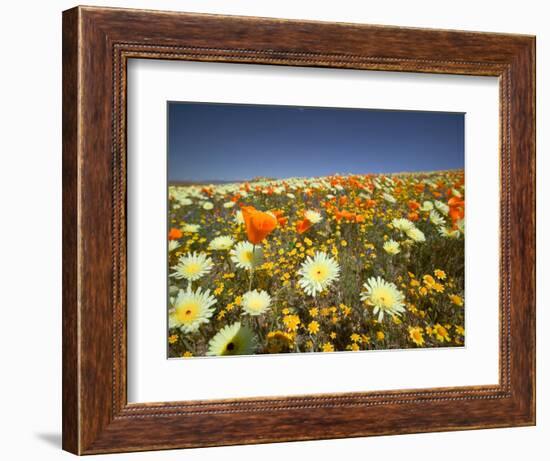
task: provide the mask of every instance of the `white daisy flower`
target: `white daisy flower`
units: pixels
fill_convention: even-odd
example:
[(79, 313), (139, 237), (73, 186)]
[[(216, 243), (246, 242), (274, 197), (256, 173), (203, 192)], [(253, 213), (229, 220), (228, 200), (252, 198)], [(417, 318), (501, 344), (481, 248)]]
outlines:
[(189, 281), (194, 281), (199, 279), (210, 272), (214, 264), (211, 258), (204, 253), (188, 253), (180, 257), (177, 265), (171, 268), (175, 271), (169, 275), (177, 279), (185, 279)]
[(361, 300), (374, 307), (373, 312), (374, 315), (378, 314), (378, 322), (382, 321), (385, 313), (392, 315), (400, 316), (406, 310), (404, 306), (405, 296), (398, 290), (396, 285), (386, 281), (380, 277), (370, 277), (363, 286), (366, 290), (361, 293)]
[(236, 224), (241, 225), (245, 224), (244, 223), (244, 218), (241, 210), (238, 210), (235, 214), (234, 216), (234, 220)]
[(438, 211), (432, 210), (429, 215), (429, 218), (432, 224), (439, 226), (443, 225), (445, 223), (445, 219), (437, 212)]
[(229, 250), (234, 244), (235, 243), (233, 238), (229, 236), (219, 236), (215, 238), (209, 243), (209, 249), (214, 250)]
[(455, 229), (447, 228), (443, 226), (438, 229), (439, 234), (443, 237), (446, 238), (450, 238), (457, 239), (461, 236), (459, 229)]
[(313, 224), (316, 224), (322, 221), (322, 215), (318, 212), (314, 210), (306, 210), (304, 213), (304, 217), (310, 222)]
[(394, 219), (392, 220), (392, 224), (394, 228), (403, 232), (405, 232), (415, 227), (413, 222), (412, 222), (407, 219), (403, 218), (398, 218), (400, 219)]
[(199, 230), (201, 226), (198, 224), (185, 224), (182, 228), (183, 232), (192, 233), (197, 233)]
[(188, 198), (184, 197), (183, 198), (179, 198), (178, 201), (181, 207), (182, 206), (188, 206), (192, 204), (192, 200)]
[(461, 219), (457, 220), (455, 224), (456, 224), (458, 230), (463, 234), (464, 234), (465, 228), (465, 223), (464, 219)]
[(421, 211), (427, 212), (433, 210), (434, 206), (432, 202), (430, 201), (424, 201), (421, 207), (420, 208)]
[(171, 252), (175, 250), (181, 246), (181, 244), (176, 240), (169, 240), (168, 245), (168, 251)]
[(382, 195), (384, 199), (385, 200), (389, 203), (396, 203), (396, 200), (391, 194), (384, 192)]
[(400, 244), (397, 242), (393, 240), (388, 240), (388, 241), (384, 243), (383, 248), (388, 254), (393, 255), (400, 253)]
[(208, 323), (215, 310), (211, 307), (218, 301), (211, 295), (209, 290), (203, 291), (199, 288), (193, 292), (189, 286), (186, 290), (179, 290), (178, 294), (173, 303), (173, 307), (169, 311), (169, 328), (177, 328), (186, 333), (191, 333), (197, 331), (203, 323)]
[(425, 236), (423, 232), (417, 228), (415, 227), (414, 227), (406, 231), (406, 235), (411, 239), (416, 242), (425, 242)]
[(211, 210), (215, 207), (214, 206), (212, 202), (205, 202), (202, 206), (203, 209), (206, 210)]
[(238, 268), (247, 269), (249, 270), (260, 265), (263, 259), (263, 254), (261, 246), (256, 245), (256, 246), (249, 242), (240, 242), (230, 251), (231, 259)]
[(242, 307), (244, 312), (255, 317), (264, 313), (268, 310), (271, 303), (271, 298), (269, 294), (265, 291), (252, 290), (245, 293), (242, 297)]
[(212, 356), (237, 355), (245, 355), (252, 354), (256, 347), (256, 342), (252, 330), (247, 327), (242, 326), (240, 322), (238, 322), (231, 325), (226, 326), (223, 328), (209, 341), (207, 355)]
[(298, 283), (309, 296), (314, 296), (330, 286), (339, 277), (340, 267), (335, 259), (323, 252), (316, 252), (313, 258), (310, 256), (303, 262), (298, 273), (301, 277)]
[(444, 215), (448, 215), (449, 211), (449, 206), (446, 204), (440, 201), (436, 200), (434, 203), (435, 207), (438, 211)]
[(287, 193), (286, 196), (292, 200), (294, 200), (296, 198), (295, 194), (291, 193)]
[(223, 205), (224, 208), (229, 209), (234, 207), (235, 206), (235, 202), (231, 201), (227, 202), (226, 201)]

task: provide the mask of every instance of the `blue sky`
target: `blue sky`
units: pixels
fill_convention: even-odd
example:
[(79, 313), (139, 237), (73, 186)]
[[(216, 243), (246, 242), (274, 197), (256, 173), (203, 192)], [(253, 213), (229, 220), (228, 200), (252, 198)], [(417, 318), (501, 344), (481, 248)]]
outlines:
[(197, 103), (168, 102), (168, 181), (246, 180), (259, 176), (282, 178), (296, 176), (322, 176), (338, 173), (354, 173), (358, 174), (440, 170), (464, 167), (464, 114), (458, 113), (321, 108), (312, 107)]

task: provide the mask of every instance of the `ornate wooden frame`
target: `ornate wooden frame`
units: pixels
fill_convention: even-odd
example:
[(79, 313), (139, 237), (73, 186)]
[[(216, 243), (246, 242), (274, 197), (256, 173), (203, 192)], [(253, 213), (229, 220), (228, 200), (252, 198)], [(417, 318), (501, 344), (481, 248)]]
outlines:
[[(344, 24), (86, 7), (79, 7), (63, 12), (63, 449), (83, 454), (421, 432), (529, 425), (535, 424), (535, 37), (528, 36)], [(125, 217), (126, 63), (131, 58), (207, 61), (495, 76), (500, 80), (501, 239), (500, 284), (500, 383), (495, 386), (461, 387), (399, 391), (145, 404), (129, 404), (126, 399), (126, 260)]]

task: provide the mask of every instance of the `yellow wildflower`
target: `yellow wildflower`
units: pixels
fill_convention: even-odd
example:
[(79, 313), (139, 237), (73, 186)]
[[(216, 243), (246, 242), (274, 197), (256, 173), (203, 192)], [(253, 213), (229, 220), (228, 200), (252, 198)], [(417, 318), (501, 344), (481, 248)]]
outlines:
[(432, 333), (438, 341), (443, 342), (447, 341), (448, 342), (450, 341), (450, 337), (448, 333), (448, 331), (445, 327), (438, 323), (438, 324), (434, 325)]
[(177, 342), (178, 340), (178, 336), (177, 334), (173, 334), (168, 337), (168, 340), (169, 344), (173, 344)]
[(452, 295), (449, 295), (449, 298), (452, 303), (458, 306), (463, 306), (464, 302), (462, 298), (459, 296), (454, 294), (450, 294)]
[(423, 346), (425, 343), (422, 332), (422, 328), (420, 327), (410, 327), (408, 328), (410, 339), (418, 346)]
[(320, 327), (318, 322), (314, 320), (310, 322), (307, 327), (309, 333), (312, 334), (317, 334), (319, 331)]

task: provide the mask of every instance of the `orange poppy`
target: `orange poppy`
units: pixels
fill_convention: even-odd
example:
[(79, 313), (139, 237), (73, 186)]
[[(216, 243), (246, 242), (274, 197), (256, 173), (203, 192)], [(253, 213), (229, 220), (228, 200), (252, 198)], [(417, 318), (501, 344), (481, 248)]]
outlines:
[(423, 192), (425, 188), (425, 184), (423, 183), (419, 183), (415, 185), (414, 186), (415, 192), (419, 194)]
[(183, 235), (182, 231), (176, 228), (171, 228), (168, 235), (169, 240), (175, 240), (181, 238)]
[(408, 206), (411, 211), (414, 211), (420, 208), (420, 204), (417, 202), (413, 200), (411, 200), (408, 202)]
[(266, 238), (277, 226), (277, 219), (270, 214), (257, 210), (252, 206), (242, 206), (241, 209), (246, 228), (248, 239), (252, 244), (258, 244)]
[(418, 221), (419, 219), (419, 214), (416, 212), (410, 212), (408, 215), (408, 219), (411, 221)]
[(453, 196), (448, 200), (449, 210), (449, 215), (453, 223), (460, 219), (464, 219), (464, 201), (457, 197)]
[(304, 219), (298, 222), (296, 226), (297, 228), (297, 232), (300, 234), (302, 234), (308, 230), (313, 224), (306, 218), (304, 218)]
[(287, 224), (288, 220), (288, 218), (284, 216), (284, 212), (280, 210), (273, 210), (272, 212), (275, 216), (277, 220), (279, 226), (283, 227)]
[(355, 215), (352, 213), (346, 210), (341, 210), (343, 211), (336, 210), (335, 213), (335, 218), (338, 222), (339, 221), (343, 219), (351, 220), (355, 219)]

